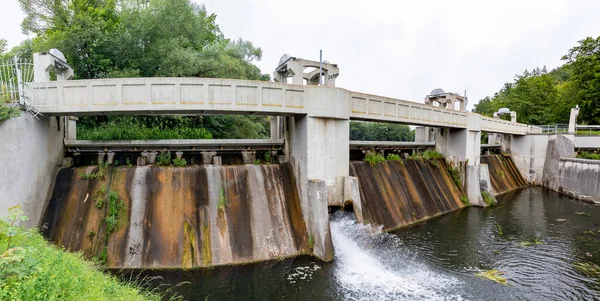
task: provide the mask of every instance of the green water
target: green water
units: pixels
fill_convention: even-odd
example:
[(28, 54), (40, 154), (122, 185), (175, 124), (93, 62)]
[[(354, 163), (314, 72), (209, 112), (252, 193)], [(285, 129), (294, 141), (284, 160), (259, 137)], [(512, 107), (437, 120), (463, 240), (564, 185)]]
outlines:
[[(221, 267), (206, 270), (141, 272), (142, 276), (157, 277), (153, 284), (161, 283), (161, 289), (168, 289), (189, 300), (600, 300), (600, 279), (586, 276), (576, 269), (572, 263), (581, 262), (600, 264), (600, 207), (569, 199), (542, 188), (529, 188), (499, 197), (499, 204), (493, 208), (467, 208), (412, 227), (387, 234), (380, 233), (371, 226), (357, 225), (351, 215), (339, 213), (332, 217), (331, 227), (336, 255), (335, 262), (325, 263), (306, 257), (243, 266)], [(499, 270), (508, 281), (504, 285), (476, 276), (481, 270)], [(536, 240), (541, 245), (523, 246), (523, 242)], [(132, 273), (120, 272), (128, 276)]]

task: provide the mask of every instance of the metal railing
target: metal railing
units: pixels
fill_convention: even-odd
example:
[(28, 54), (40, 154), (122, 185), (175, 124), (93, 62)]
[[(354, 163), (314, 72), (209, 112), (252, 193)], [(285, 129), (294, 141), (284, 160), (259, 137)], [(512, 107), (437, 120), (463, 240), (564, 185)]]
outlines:
[(535, 126), (541, 128), (541, 132), (542, 134), (561, 133), (568, 133), (569, 131), (569, 125), (567, 124), (553, 124), (549, 125), (537, 125)]
[(33, 64), (31, 61), (14, 57), (14, 58), (0, 62), (0, 100), (7, 102), (13, 102), (22, 101), (24, 98), (26, 84), (32, 82), (34, 78), (34, 71)]

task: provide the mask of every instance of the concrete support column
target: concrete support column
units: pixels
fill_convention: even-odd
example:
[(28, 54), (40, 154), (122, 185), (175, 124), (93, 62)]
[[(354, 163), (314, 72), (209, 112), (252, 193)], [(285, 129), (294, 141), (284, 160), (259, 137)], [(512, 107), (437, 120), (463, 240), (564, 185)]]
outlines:
[(304, 116), (287, 117), (286, 132), (286, 146), (284, 147), (295, 175), (297, 188), (300, 196), (302, 211), (309, 235), (313, 237), (314, 245), (314, 255), (324, 260), (333, 260), (333, 250), (329, 228), (328, 204), (330, 199), (343, 203), (344, 199), (344, 181), (349, 173), (349, 119), (333, 119)]
[(67, 121), (66, 126), (66, 137), (64, 137), (68, 140), (76, 140), (77, 138), (76, 129), (78, 118), (74, 116), (68, 116), (70, 117), (66, 117)]
[(283, 129), (284, 117), (280, 116), (272, 116), (270, 120), (270, 138), (273, 139), (282, 139), (283, 137)]
[(577, 118), (579, 114), (579, 110), (578, 105), (576, 108), (572, 108), (570, 114), (569, 126), (568, 131), (573, 134), (576, 132)]

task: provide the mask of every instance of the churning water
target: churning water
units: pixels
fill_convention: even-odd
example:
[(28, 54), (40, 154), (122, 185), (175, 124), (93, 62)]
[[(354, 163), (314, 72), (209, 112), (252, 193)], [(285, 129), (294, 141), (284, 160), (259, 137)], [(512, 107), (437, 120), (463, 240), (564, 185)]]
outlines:
[[(336, 257), (332, 263), (324, 263), (305, 257), (240, 266), (219, 267), (208, 269), (158, 271), (145, 271), (144, 275), (161, 276), (163, 285), (180, 285), (172, 289), (188, 300), (600, 300), (600, 279), (587, 277), (575, 268), (576, 263), (589, 263), (600, 264), (600, 207), (565, 198), (541, 188), (528, 188), (512, 194), (502, 196), (498, 206), (491, 208), (467, 208), (421, 224), (391, 233), (381, 233), (377, 227), (357, 224), (350, 214), (338, 213), (332, 217), (331, 228)], [(504, 285), (476, 276), (482, 270), (499, 270), (508, 281)], [(527, 246), (533, 240), (540, 244)]]

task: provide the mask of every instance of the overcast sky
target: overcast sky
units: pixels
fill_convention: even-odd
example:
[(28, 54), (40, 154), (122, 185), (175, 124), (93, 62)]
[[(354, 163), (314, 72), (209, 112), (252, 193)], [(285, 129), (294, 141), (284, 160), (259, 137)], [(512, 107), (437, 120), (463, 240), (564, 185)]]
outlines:
[[(560, 58), (583, 37), (600, 35), (600, 1), (552, 1), (509, 0), (499, 1), (381, 1), (351, 0), (336, 1), (318, 0), (292, 1), (270, 0), (208, 0), (196, 2), (205, 4), (208, 11), (217, 15), (217, 23), (226, 37), (247, 39), (263, 49), (263, 60), (257, 63), (263, 72), (271, 74), (283, 53), (308, 59), (318, 60), (320, 48), (324, 53), (324, 59), (340, 66), (340, 75), (336, 82), (337, 86), (357, 91), (422, 102), (424, 96), (437, 87), (462, 94), (466, 89), (470, 102), (470, 107), (480, 99), (495, 92), (515, 75), (525, 70), (546, 65), (549, 70), (562, 64)], [(8, 40), (11, 47), (24, 39), (19, 26), (23, 16), (16, 0), (0, 0), (0, 37)]]

